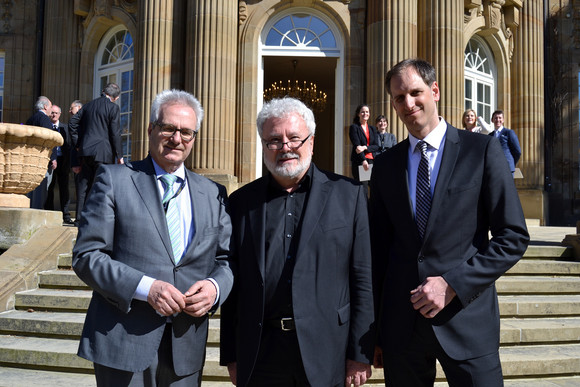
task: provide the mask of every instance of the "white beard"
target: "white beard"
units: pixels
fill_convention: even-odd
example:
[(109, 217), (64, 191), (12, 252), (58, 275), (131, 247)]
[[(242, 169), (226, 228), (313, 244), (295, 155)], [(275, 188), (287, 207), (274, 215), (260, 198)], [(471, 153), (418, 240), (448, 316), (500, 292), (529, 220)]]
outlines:
[[(287, 178), (295, 178), (299, 176), (309, 168), (311, 161), (312, 157), (310, 153), (305, 159), (300, 160), (299, 155), (295, 153), (290, 151), (283, 154), (278, 155), (275, 162), (272, 162), (264, 157), (264, 163), (269, 171), (275, 176)], [(294, 165), (287, 164), (278, 166), (277, 161), (284, 158), (288, 158), (289, 156), (295, 158), (299, 162)]]

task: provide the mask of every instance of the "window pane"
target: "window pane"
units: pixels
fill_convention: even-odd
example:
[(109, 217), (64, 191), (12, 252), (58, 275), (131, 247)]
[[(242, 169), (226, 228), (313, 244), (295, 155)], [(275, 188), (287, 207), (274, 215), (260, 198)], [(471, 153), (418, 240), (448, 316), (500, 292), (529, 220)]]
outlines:
[(304, 28), (308, 27), (311, 18), (310, 16), (301, 14), (301, 15), (294, 14), (293, 16), (292, 14), (292, 19), (294, 26), (295, 27)]
[(271, 29), (267, 36), (265, 44), (269, 46), (279, 46), (282, 36), (279, 32), (274, 29)]
[(472, 81), (468, 79), (466, 79), (465, 82), (465, 98), (467, 99), (471, 99), (472, 95)]
[(320, 35), (320, 38), (322, 43), (322, 47), (329, 48), (336, 48), (337, 45), (336, 40), (334, 36), (330, 30), (327, 30), (324, 34)]

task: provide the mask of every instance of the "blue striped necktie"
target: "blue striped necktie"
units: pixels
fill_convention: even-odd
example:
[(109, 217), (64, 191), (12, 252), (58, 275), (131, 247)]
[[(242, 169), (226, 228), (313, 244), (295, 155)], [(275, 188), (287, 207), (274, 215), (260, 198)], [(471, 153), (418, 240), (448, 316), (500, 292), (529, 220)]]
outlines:
[(419, 233), (423, 240), (429, 216), (431, 204), (430, 175), (429, 162), (429, 158), (427, 154), (427, 143), (423, 141), (419, 141), (415, 148), (419, 148), (421, 153), (421, 157), (418, 168), (416, 183), (416, 221)]
[(166, 219), (173, 251), (175, 264), (179, 263), (179, 262), (183, 253), (183, 242), (179, 209), (177, 203), (177, 198), (174, 198), (175, 191), (174, 190), (174, 184), (178, 178), (177, 176), (169, 174), (163, 174), (160, 178), (164, 188), (164, 193), (162, 201), (164, 208), (166, 208)]

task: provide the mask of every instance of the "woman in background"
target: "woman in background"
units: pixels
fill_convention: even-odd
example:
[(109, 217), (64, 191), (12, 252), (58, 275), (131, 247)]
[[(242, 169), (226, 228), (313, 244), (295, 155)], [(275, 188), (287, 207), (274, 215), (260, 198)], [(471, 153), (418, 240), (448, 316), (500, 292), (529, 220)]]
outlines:
[(377, 116), (375, 121), (378, 133), (377, 142), (379, 146), (379, 150), (374, 154), (375, 157), (381, 153), (382, 153), (392, 146), (396, 145), (397, 141), (395, 135), (386, 131), (388, 127), (388, 122), (387, 118), (383, 115)]
[(472, 109), (468, 109), (464, 112), (462, 121), (464, 129), (471, 132), (484, 134), (488, 134), (493, 131), (490, 127), (490, 125), (485, 122), (482, 117), (478, 117), (476, 111)]
[[(377, 142), (378, 135), (376, 128), (368, 123), (370, 112), (368, 105), (362, 104), (356, 108), (354, 119), (349, 129), (349, 136), (352, 144), (351, 161), (353, 177), (360, 182), (359, 169), (361, 165), (365, 171), (369, 170), (374, 158), (373, 154), (379, 150), (379, 146)], [(368, 181), (363, 181), (364, 186), (368, 186)]]

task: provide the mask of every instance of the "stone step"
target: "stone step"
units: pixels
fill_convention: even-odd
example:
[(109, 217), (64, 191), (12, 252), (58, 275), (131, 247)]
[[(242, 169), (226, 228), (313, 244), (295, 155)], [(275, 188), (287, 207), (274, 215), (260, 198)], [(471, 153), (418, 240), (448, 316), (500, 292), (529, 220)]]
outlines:
[(64, 370), (84, 373), (93, 371), (92, 363), (77, 356), (78, 340), (50, 338), (42, 338), (32, 337), (4, 335), (0, 337), (0, 365), (6, 365), (17, 366), (25, 368)]
[[(96, 383), (94, 375), (90, 374), (85, 374), (65, 372), (25, 369), (6, 367), (0, 367), (0, 375), (1, 385), (7, 387), (58, 387), (62, 386), (81, 387), (95, 387)], [(204, 387), (207, 385), (204, 383)]]
[(535, 260), (531, 259), (521, 259), (516, 265), (506, 272), (505, 276), (514, 275), (523, 275), (544, 276), (548, 274), (556, 276), (580, 276), (580, 262), (557, 261), (551, 260), (539, 259)]
[(574, 259), (573, 251), (571, 247), (564, 246), (544, 245), (529, 245), (523, 257), (526, 259), (536, 259), (534, 258), (557, 260), (564, 260), (573, 261)]
[(496, 287), (499, 294), (526, 294), (530, 295), (535, 294), (559, 294), (563, 295), (567, 294), (571, 295), (580, 294), (580, 277), (549, 277), (545, 276), (541, 277), (519, 276), (506, 276), (496, 280)]
[(31, 312), (19, 310), (12, 310), (6, 312), (0, 313), (0, 333), (11, 335), (19, 335), (49, 337), (58, 337), (76, 339), (80, 338), (85, 318), (85, 314), (81, 313), (59, 312)]
[(36, 289), (15, 293), (15, 309), (29, 309), (47, 311), (59, 311), (86, 312), (93, 292), (89, 290), (45, 289)]
[(512, 345), (524, 345), (544, 343), (580, 343), (580, 318), (564, 318), (528, 318), (524, 319), (506, 318), (501, 318), (500, 339), (501, 346)]
[(72, 251), (71, 253), (61, 254), (58, 257), (57, 263), (57, 267), (60, 269), (71, 269), (72, 271)]
[(51, 288), (74, 289), (83, 289), (87, 290), (90, 289), (72, 270), (61, 269), (55, 270), (46, 271), (38, 273), (39, 287), (44, 288)]
[(576, 316), (580, 316), (580, 295), (499, 295), (499, 305), (500, 313), (503, 318), (512, 317), (554, 317), (565, 316), (569, 317)]
[[(573, 344), (569, 345), (549, 345), (505, 347), (500, 348), (500, 355), (504, 377), (508, 379), (517, 379), (535, 377), (560, 377), (580, 374), (580, 344)], [(204, 372), (205, 377), (214, 380), (222, 380), (227, 381), (228, 376), (227, 369), (219, 365), (219, 349), (208, 347)], [(384, 373), (379, 369), (373, 369), (373, 374), (370, 381), (376, 383), (381, 381)], [(437, 368), (437, 381), (444, 381), (444, 374), (438, 363)]]

